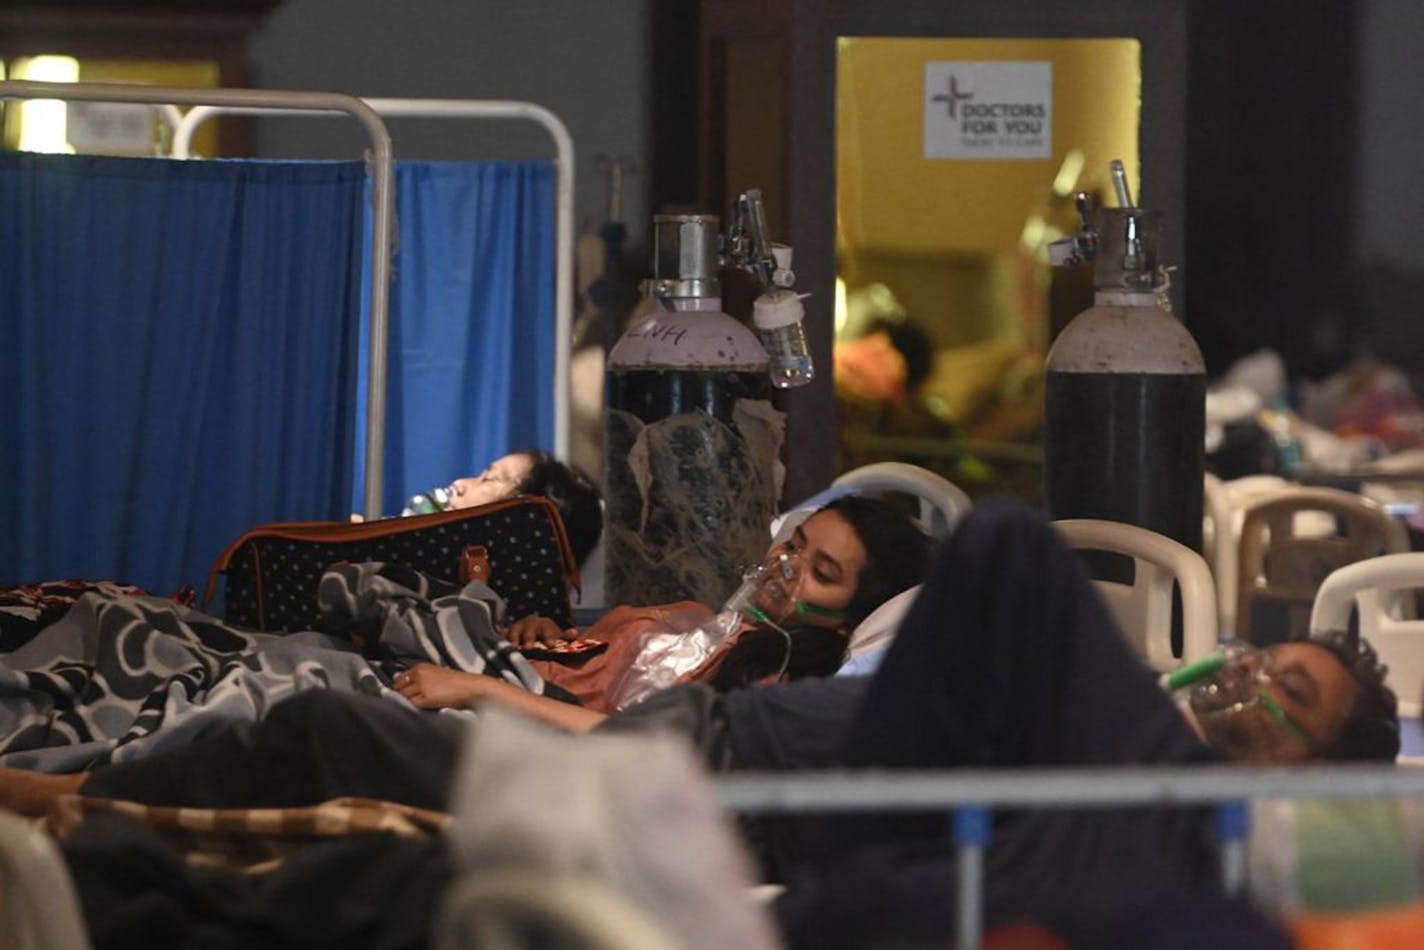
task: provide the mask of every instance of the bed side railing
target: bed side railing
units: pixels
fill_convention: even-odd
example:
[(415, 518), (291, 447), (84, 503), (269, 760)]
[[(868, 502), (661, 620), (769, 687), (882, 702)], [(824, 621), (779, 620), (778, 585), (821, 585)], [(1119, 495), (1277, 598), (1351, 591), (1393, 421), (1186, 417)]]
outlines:
[(992, 811), (997, 808), (1089, 808), (1143, 806), (1214, 806), (1223, 886), (1228, 894), (1240, 894), (1245, 886), (1249, 799), (1258, 798), (1321, 799), (1424, 798), (1424, 770), (1386, 765), (1338, 765), (1307, 767), (1261, 767), (1224, 764), (1196, 766), (1149, 766), (1106, 768), (967, 769), (948, 771), (840, 771), (728, 774), (715, 779), (719, 801), (731, 811), (758, 813), (945, 812), (958, 855), (956, 906), (957, 948), (975, 950), (982, 945), (983, 856), (989, 844)]

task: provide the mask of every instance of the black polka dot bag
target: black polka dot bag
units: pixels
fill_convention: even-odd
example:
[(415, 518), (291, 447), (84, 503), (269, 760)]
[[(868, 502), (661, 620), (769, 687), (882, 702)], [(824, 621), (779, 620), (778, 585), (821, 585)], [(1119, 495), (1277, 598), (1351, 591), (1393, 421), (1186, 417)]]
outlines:
[(504, 617), (511, 621), (532, 614), (546, 616), (565, 626), (572, 626), (571, 593), (578, 591), (578, 572), (557, 507), (543, 497), (523, 496), (477, 507), (361, 523), (323, 521), (272, 523), (248, 531), (219, 555), (209, 574), (204, 601), (211, 601), (220, 575), (225, 580), (223, 617), (230, 623), (250, 629), (272, 632), (321, 629), (316, 593), (324, 569), (335, 563), (377, 562), (405, 566), (437, 579), (460, 585), (472, 579), (485, 581), (504, 601)]

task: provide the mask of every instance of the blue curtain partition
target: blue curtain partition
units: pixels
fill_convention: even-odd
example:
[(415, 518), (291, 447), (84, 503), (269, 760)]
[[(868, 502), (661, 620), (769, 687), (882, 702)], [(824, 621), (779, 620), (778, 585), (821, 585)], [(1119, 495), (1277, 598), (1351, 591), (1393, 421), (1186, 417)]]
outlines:
[[(165, 593), (201, 580), (221, 548), (252, 526), (274, 520), (342, 519), (360, 507), (365, 417), (365, 304), (368, 288), (367, 176), (362, 163), (169, 160), (0, 153), (0, 385), (0, 585), (64, 577), (115, 578)], [(489, 458), (515, 448), (552, 442), (553, 170), (548, 163), (403, 163), (397, 167), (398, 249), (392, 293), (385, 509), (396, 512), (405, 496), (480, 469)]]
[(361, 214), (365, 173), (362, 163), (196, 162), (0, 153), (0, 320), (7, 345), (0, 347), (0, 456), (5, 486), (0, 496), (0, 584), (65, 577), (116, 578), (167, 594), (184, 583), (199, 584), (220, 549), (245, 529), (266, 520), (335, 514), (349, 497)]
[[(554, 415), (551, 381), (554, 369), (554, 166), (548, 162), (400, 162), (396, 170), (398, 241), (392, 290), (383, 511), (397, 513), (410, 495), (479, 471), (494, 457), (525, 447), (552, 447)], [(358, 383), (356, 472), (350, 510), (361, 511), (364, 469), (366, 340), (363, 325)]]

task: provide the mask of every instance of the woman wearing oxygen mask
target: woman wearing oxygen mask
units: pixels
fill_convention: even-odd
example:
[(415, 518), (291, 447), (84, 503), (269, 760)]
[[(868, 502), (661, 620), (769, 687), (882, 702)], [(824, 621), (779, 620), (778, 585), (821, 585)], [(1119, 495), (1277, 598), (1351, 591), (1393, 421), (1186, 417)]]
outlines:
[[(928, 559), (928, 540), (901, 509), (881, 500), (847, 495), (830, 503), (804, 520), (787, 540), (772, 547), (763, 563), (747, 573), (744, 583), (719, 612), (692, 602), (646, 607), (616, 607), (580, 635), (545, 618), (531, 617), (512, 624), (506, 636), (529, 655), (541, 677), (578, 697), (580, 708), (529, 693), (495, 679), (422, 663), (397, 677), (396, 688), (418, 708), (465, 706), (486, 701), (509, 706), (566, 728), (587, 728), (615, 709), (625, 708), (659, 690), (679, 683), (704, 682), (720, 692), (761, 681), (823, 676), (835, 672), (844, 657), (849, 632), (879, 604), (922, 580)], [(598, 651), (555, 653), (588, 642), (607, 645)]]

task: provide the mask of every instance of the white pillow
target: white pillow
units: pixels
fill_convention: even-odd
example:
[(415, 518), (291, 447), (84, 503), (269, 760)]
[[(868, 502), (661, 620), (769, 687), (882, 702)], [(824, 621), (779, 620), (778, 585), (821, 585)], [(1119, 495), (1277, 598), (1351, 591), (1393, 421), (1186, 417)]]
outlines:
[(880, 605), (857, 626), (850, 636), (846, 657), (847, 662), (873, 649), (887, 646), (897, 632), (903, 619), (911, 604), (920, 591), (922, 585), (917, 585), (892, 597)]

